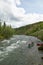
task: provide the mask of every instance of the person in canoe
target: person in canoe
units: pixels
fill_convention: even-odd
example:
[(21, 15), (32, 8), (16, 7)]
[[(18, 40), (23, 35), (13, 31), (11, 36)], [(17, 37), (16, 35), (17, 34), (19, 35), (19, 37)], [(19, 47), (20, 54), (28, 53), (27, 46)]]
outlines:
[(34, 43), (32, 41), (29, 45), (28, 43), (28, 48), (30, 48), (34, 46)]

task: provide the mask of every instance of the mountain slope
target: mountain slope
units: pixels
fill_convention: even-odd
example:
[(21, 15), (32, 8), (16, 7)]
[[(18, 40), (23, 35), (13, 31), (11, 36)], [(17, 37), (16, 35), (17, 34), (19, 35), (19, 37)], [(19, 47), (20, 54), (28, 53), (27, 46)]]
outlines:
[(35, 36), (42, 40), (43, 40), (43, 21), (40, 21), (40, 22), (32, 24), (18, 28), (15, 29), (15, 33), (21, 35), (28, 35)]

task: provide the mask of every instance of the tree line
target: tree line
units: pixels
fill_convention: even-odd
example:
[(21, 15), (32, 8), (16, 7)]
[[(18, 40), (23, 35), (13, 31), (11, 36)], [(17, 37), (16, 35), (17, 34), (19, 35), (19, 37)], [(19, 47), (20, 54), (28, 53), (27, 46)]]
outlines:
[(7, 39), (11, 37), (12, 37), (13, 33), (14, 35), (14, 29), (10, 26), (12, 25), (9, 26), (8, 27), (4, 21), (3, 26), (1, 22), (0, 21), (0, 40)]

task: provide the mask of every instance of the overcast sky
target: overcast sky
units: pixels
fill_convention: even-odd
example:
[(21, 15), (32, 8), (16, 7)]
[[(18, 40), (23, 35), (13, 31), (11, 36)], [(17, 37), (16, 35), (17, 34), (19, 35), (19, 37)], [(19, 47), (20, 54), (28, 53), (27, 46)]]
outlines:
[(4, 21), (6, 21), (6, 22), (8, 25), (11, 24), (13, 28), (14, 27), (18, 27), (26, 25), (40, 21), (43, 21), (43, 0), (0, 0), (0, 19)]

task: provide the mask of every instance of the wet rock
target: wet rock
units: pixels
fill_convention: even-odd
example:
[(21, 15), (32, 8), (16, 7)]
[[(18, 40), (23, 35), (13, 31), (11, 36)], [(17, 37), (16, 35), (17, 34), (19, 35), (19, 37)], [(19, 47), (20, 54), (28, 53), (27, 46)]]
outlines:
[(43, 59), (43, 57), (40, 58)]

